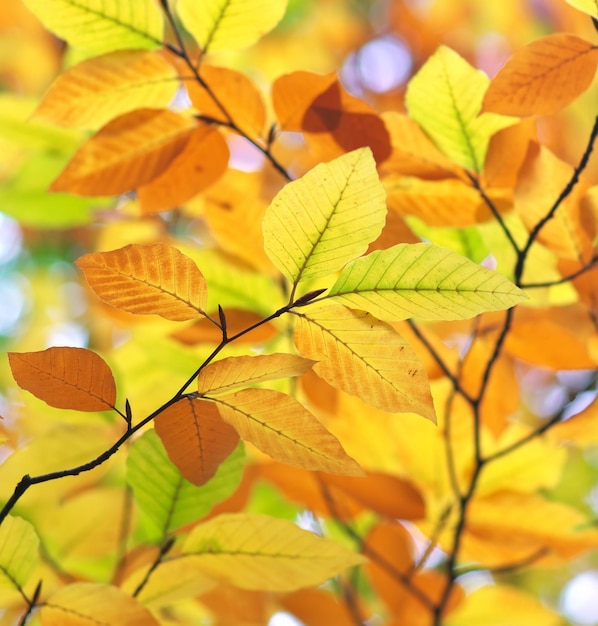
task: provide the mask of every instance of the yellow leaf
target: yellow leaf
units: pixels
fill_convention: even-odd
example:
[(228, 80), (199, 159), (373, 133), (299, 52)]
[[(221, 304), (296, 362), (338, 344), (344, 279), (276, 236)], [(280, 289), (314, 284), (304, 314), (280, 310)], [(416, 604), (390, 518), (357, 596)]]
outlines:
[(505, 585), (494, 585), (482, 587), (468, 594), (465, 600), (454, 611), (446, 617), (444, 622), (445, 626), (510, 626), (519, 626), (523, 624), (549, 626), (560, 626), (563, 622), (561, 617), (541, 603), (539, 599), (516, 589)]
[(281, 353), (276, 354), (233, 357), (226, 358), (212, 363), (205, 367), (198, 376), (198, 392), (203, 395), (208, 394), (223, 393), (239, 387), (253, 385), (260, 382), (301, 375), (310, 370), (313, 365), (313, 361), (296, 355)]
[(195, 0), (178, 0), (176, 8), (183, 24), (196, 40), (203, 52), (244, 48), (254, 43), (278, 24), (286, 10), (286, 0), (203, 0), (199, 3)]
[(563, 422), (559, 422), (548, 431), (547, 435), (551, 440), (572, 442), (576, 445), (585, 447), (598, 445), (598, 401), (595, 399), (591, 404), (581, 411)]
[(218, 130), (208, 127), (200, 127), (190, 133), (186, 145), (161, 174), (145, 185), (138, 187), (137, 195), (143, 215), (177, 208), (217, 180), (227, 169), (229, 158), (229, 151), (228, 146), (223, 136)]
[(237, 446), (239, 438), (235, 430), (222, 420), (214, 404), (195, 398), (183, 398), (160, 413), (156, 418), (154, 423), (156, 431), (162, 441), (170, 459), (186, 479), (196, 485), (202, 485), (214, 475), (222, 461), (230, 455)]
[(173, 98), (178, 86), (177, 74), (174, 68), (160, 52), (137, 50), (124, 50), (113, 52), (86, 60), (67, 70), (57, 78), (43, 98), (34, 114), (34, 119), (63, 126), (77, 128), (97, 128), (116, 117), (139, 108), (165, 108)]
[(118, 49), (147, 49), (162, 46), (163, 32), (163, 20), (162, 13), (154, 0), (25, 0), (25, 4), (44, 24), (47, 28), (76, 48), (81, 48), (97, 54)]
[(40, 611), (40, 615), (42, 626), (96, 626), (100, 624), (124, 626), (159, 626), (159, 622), (155, 619), (151, 613), (133, 598), (116, 587), (108, 585), (93, 583), (74, 583), (59, 589), (51, 595), (43, 605)]
[(564, 33), (555, 33), (539, 39), (517, 50), (491, 82), (484, 97), (483, 107), (485, 111), (517, 116), (554, 114), (574, 100), (589, 87), (595, 73), (598, 60), (598, 46), (575, 35)]
[(33, 526), (22, 518), (8, 515), (0, 527), (0, 588), (17, 590), (22, 589), (33, 573), (39, 560), (39, 540)]
[(137, 314), (155, 314), (173, 321), (183, 321), (204, 317), (207, 297), (207, 285), (203, 276), (193, 261), (175, 248), (161, 243), (145, 245), (131, 244), (120, 249), (108, 252), (91, 253), (79, 258), (75, 263), (83, 271), (92, 289), (102, 300), (119, 309)]
[(477, 172), (482, 171), (489, 140), (494, 133), (515, 123), (515, 119), (488, 113), (480, 116), (482, 101), (489, 80), (483, 72), (475, 69), (454, 51), (445, 46), (440, 46), (433, 55), (429, 57), (417, 74), (410, 80), (405, 97), (410, 117), (416, 121), (446, 156), (458, 164)]
[(98, 355), (89, 350), (71, 347), (53, 347), (41, 352), (21, 353), (9, 353), (9, 359), (13, 375), (18, 385), (53, 407), (86, 411), (105, 411), (113, 408), (116, 400), (116, 391), (115, 382), (109, 367)]
[(598, 19), (598, 0), (565, 0), (567, 3), (581, 11), (585, 12), (596, 19)]
[(298, 321), (295, 332), (295, 342), (300, 353), (317, 361), (314, 371), (331, 385), (360, 398), (367, 403), (386, 411), (397, 412), (414, 412), (432, 421), (436, 420), (426, 372), (419, 358), (400, 334), (391, 327), (363, 311), (355, 311), (335, 305), (328, 305), (303, 314), (297, 313)]
[(261, 389), (247, 389), (220, 397), (214, 399), (223, 419), (235, 429), (243, 439), (252, 443), (259, 449), (276, 460), (302, 468), (340, 474), (359, 476), (364, 474), (357, 463), (346, 454), (338, 440), (306, 409), (292, 397), (276, 391)]
[(375, 163), (369, 148), (361, 148), (329, 162), (318, 165), (301, 178), (286, 185), (276, 196), (267, 210), (263, 223), (266, 252), (276, 266), (296, 284), (302, 280), (330, 274), (339, 269), (343, 264), (365, 252), (369, 243), (378, 237), (384, 224), (386, 212), (383, 188), (377, 176)]
[(62, 191), (87, 196), (102, 196), (123, 194), (148, 183), (158, 177), (176, 158), (188, 142), (192, 132), (197, 126), (195, 121), (168, 110), (138, 109), (112, 120), (94, 136), (82, 145), (62, 172), (50, 187), (50, 191)]
[(365, 561), (360, 555), (352, 553), (334, 541), (318, 537), (312, 533), (301, 529), (288, 521), (254, 513), (224, 514), (196, 527), (189, 535), (183, 547), (183, 553), (192, 557), (205, 573), (243, 589), (252, 589), (266, 591), (291, 591), (301, 588), (320, 584), (348, 567), (357, 565)]

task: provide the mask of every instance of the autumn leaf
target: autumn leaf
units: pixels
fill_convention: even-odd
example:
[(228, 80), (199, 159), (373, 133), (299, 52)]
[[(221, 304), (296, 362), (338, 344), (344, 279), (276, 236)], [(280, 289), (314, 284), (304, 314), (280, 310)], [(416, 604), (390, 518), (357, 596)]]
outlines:
[(454, 51), (445, 46), (440, 46), (434, 54), (428, 59), (409, 83), (406, 94), (406, 103), (409, 114), (422, 128), (447, 157), (462, 166), (477, 172), (482, 171), (489, 140), (494, 133), (513, 124), (517, 120), (490, 113), (480, 114), (483, 99), (489, 80), (481, 71), (475, 69)]
[(39, 561), (39, 539), (32, 525), (20, 517), (8, 516), (3, 522), (0, 528), (0, 588), (18, 591), (26, 584), (33, 573)]
[(163, 35), (163, 19), (161, 11), (153, 0), (24, 0), (26, 5), (44, 24), (47, 28), (76, 48), (81, 48), (97, 54), (120, 49), (147, 49), (159, 47), (162, 43)]
[(430, 244), (399, 244), (386, 250), (376, 251), (347, 265), (326, 296), (350, 307), (366, 310), (381, 319), (389, 321), (396, 321), (413, 317), (429, 320), (467, 319), (485, 311), (506, 309), (526, 300), (525, 294), (505, 277), (449, 250)]
[(138, 109), (112, 120), (90, 139), (84, 143), (51, 186), (51, 191), (63, 191), (85, 196), (99, 196), (123, 194), (153, 181), (168, 168), (185, 147), (197, 125), (195, 121), (169, 110), (151, 109)]
[(86, 60), (67, 70), (57, 78), (43, 98), (34, 114), (34, 119), (67, 127), (80, 128), (98, 128), (114, 118), (139, 108), (165, 108), (173, 98), (178, 86), (177, 74), (174, 68), (160, 52), (140, 50), (120, 50)]
[(185, 28), (193, 35), (203, 52), (245, 48), (254, 43), (265, 34), (274, 28), (284, 15), (286, 8), (286, 0), (205, 0), (199, 3), (194, 0), (179, 0), (175, 6)]
[(420, 360), (406, 341), (392, 327), (362, 311), (353, 311), (337, 305), (327, 305), (298, 315), (298, 320), (295, 331), (295, 342), (300, 353), (318, 362), (314, 366), (314, 371), (332, 385), (361, 398), (366, 402), (383, 410), (393, 412), (415, 412), (432, 421), (436, 421), (426, 373)]
[(242, 386), (247, 386), (266, 381), (302, 375), (311, 369), (314, 361), (292, 354), (277, 353), (277, 354), (231, 357), (214, 362), (203, 368), (198, 377), (198, 390), (201, 395), (223, 393)]
[(157, 433), (151, 430), (133, 443), (127, 461), (127, 481), (133, 490), (137, 504), (144, 513), (157, 533), (156, 540), (162, 542), (166, 534), (192, 521), (208, 514), (213, 506), (230, 495), (237, 486), (242, 474), (244, 450), (241, 446), (223, 462), (219, 466), (214, 476), (200, 487), (193, 484), (185, 479), (174, 464), (170, 461)]
[(115, 381), (109, 367), (101, 357), (88, 349), (69, 347), (54, 347), (40, 352), (20, 353), (9, 353), (9, 359), (13, 376), (20, 387), (25, 389), (51, 406), (59, 408), (93, 412), (113, 409), (116, 399)]
[(153, 615), (135, 599), (114, 586), (97, 583), (77, 582), (60, 588), (51, 594), (40, 610), (40, 619), (43, 626), (87, 626), (100, 623), (107, 624), (119, 624), (119, 626), (159, 626), (159, 623)]
[(361, 148), (325, 164), (318, 165), (300, 179), (286, 185), (273, 200), (264, 217), (263, 226), (266, 252), (273, 262), (295, 285), (303, 280), (329, 274), (339, 269), (345, 263), (363, 253), (367, 247), (381, 232), (385, 218), (384, 191), (376, 173), (375, 164), (370, 149)]
[(565, 0), (567, 3), (581, 11), (582, 11), (598, 20), (598, 4), (596, 0)]
[(222, 462), (231, 454), (238, 444), (239, 438), (235, 430), (222, 420), (214, 404), (195, 398), (186, 397), (169, 406), (156, 417), (154, 424), (156, 432), (162, 441), (170, 459), (188, 481), (198, 486), (203, 484), (213, 476)]
[(205, 316), (207, 293), (207, 286), (203, 276), (193, 261), (175, 248), (161, 243), (145, 245), (131, 244), (118, 250), (86, 254), (77, 260), (76, 265), (83, 271), (90, 286), (99, 297), (112, 306), (136, 314), (155, 314), (170, 320), (179, 321), (195, 319)]
[(292, 397), (277, 391), (262, 389), (246, 389), (235, 393), (214, 398), (223, 419), (235, 429), (243, 439), (252, 443), (259, 449), (274, 459), (298, 467), (340, 474), (361, 476), (363, 472), (356, 462), (345, 453), (340, 443), (311, 413)]
[(555, 33), (532, 42), (516, 51), (491, 82), (485, 95), (483, 105), (484, 111), (517, 116), (552, 114), (565, 107), (588, 88), (594, 76), (598, 62), (598, 46), (575, 35), (563, 33)]
[(196, 527), (189, 535), (183, 547), (183, 553), (192, 557), (205, 573), (241, 588), (271, 591), (291, 591), (304, 587), (318, 585), (347, 568), (363, 562), (364, 558), (349, 551), (336, 542), (316, 536), (299, 528), (290, 522), (255, 513), (224, 514)]

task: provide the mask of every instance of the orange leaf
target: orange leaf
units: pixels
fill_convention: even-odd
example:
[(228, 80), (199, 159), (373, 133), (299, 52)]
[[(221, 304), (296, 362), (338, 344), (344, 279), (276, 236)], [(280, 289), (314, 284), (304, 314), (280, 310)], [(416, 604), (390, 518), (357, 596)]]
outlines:
[(346, 454), (338, 440), (306, 409), (293, 398), (277, 391), (262, 389), (247, 389), (215, 399), (222, 418), (234, 427), (243, 439), (252, 443), (259, 449), (276, 460), (302, 468), (356, 476), (363, 475), (363, 471), (355, 461)]
[(321, 589), (315, 588), (306, 588), (285, 596), (281, 600), (281, 605), (284, 610), (290, 612), (306, 626), (355, 626), (356, 622), (346, 603), (340, 602), (334, 595)]
[(205, 316), (205, 311), (207, 296), (207, 285), (203, 276), (193, 261), (175, 248), (162, 243), (146, 245), (131, 244), (120, 249), (108, 252), (98, 252), (85, 255), (77, 260), (76, 264), (83, 271), (90, 286), (99, 297), (112, 306), (131, 313), (140, 314), (155, 314), (173, 321), (185, 321)]
[[(200, 75), (210, 91), (201, 86), (194, 78), (185, 82), (192, 104), (201, 114), (226, 124), (230, 123), (230, 119), (215, 102), (215, 98), (231, 116), (235, 125), (252, 138), (261, 137), (264, 130), (266, 119), (266, 110), (262, 95), (252, 81), (245, 75), (235, 70), (201, 64)], [(187, 68), (182, 68), (183, 76), (190, 73)]]
[(85, 411), (102, 411), (114, 408), (116, 397), (115, 381), (107, 364), (95, 353), (87, 349), (68, 347), (54, 347), (40, 352), (20, 353), (9, 353), (9, 361), (13, 375), (18, 385), (53, 407)]
[(41, 608), (40, 613), (41, 622), (43, 626), (88, 626), (92, 624), (117, 624), (121, 626), (159, 626), (158, 622), (149, 611), (136, 600), (116, 587), (103, 584), (91, 583), (75, 583), (60, 588), (50, 596)]
[(519, 116), (552, 114), (558, 111), (574, 100), (589, 87), (595, 73), (598, 60), (598, 46), (572, 34), (556, 33), (534, 41), (516, 52), (491, 82), (484, 98), (483, 110), (502, 114)]
[(155, 429), (162, 441), (170, 459), (174, 463), (185, 478), (196, 485), (201, 485), (208, 481), (215, 473), (222, 461), (230, 455), (238, 443), (239, 438), (235, 430), (222, 420), (214, 404), (200, 399), (187, 397), (180, 400), (160, 413), (155, 420)]
[(51, 191), (62, 191), (87, 196), (104, 196), (123, 194), (148, 183), (160, 175), (172, 162), (183, 149), (191, 136), (191, 131), (196, 128), (196, 122), (169, 110), (139, 109), (123, 115), (108, 123), (94, 136), (82, 145), (50, 188)]
[(163, 172), (146, 185), (140, 186), (136, 191), (143, 215), (176, 208), (216, 181), (227, 169), (229, 154), (228, 145), (220, 132), (210, 127), (200, 127), (190, 133), (186, 145)]

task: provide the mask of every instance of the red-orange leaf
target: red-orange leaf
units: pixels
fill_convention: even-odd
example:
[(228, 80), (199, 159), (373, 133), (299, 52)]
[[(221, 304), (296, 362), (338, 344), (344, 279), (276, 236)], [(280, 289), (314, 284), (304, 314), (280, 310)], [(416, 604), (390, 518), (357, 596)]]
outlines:
[(518, 116), (550, 114), (563, 108), (588, 88), (595, 73), (598, 60), (598, 46), (572, 34), (556, 33), (534, 41), (516, 52), (491, 82), (484, 98), (483, 111)]
[(196, 398), (183, 398), (159, 414), (155, 421), (155, 429), (162, 441), (169, 457), (186, 479), (197, 485), (201, 485), (208, 481), (215, 473), (222, 461), (230, 455), (238, 443), (239, 437), (236, 431), (229, 425), (223, 421), (214, 403)]
[(109, 367), (97, 354), (87, 349), (68, 347), (54, 347), (40, 352), (18, 353), (9, 353), (9, 360), (13, 376), (18, 385), (53, 407), (93, 412), (113, 409), (116, 398), (115, 382)]
[(126, 193), (155, 179), (166, 169), (184, 148), (196, 126), (195, 121), (168, 110), (139, 109), (123, 115), (110, 122), (80, 148), (57, 179), (52, 184), (49, 190), (66, 192), (87, 196), (105, 196)]
[(119, 309), (136, 314), (155, 314), (173, 321), (183, 321), (204, 317), (207, 297), (207, 285), (203, 276), (193, 261), (175, 248), (162, 243), (147, 245), (131, 244), (115, 251), (91, 253), (79, 258), (76, 263), (84, 273), (89, 284), (96, 294), (107, 303)]

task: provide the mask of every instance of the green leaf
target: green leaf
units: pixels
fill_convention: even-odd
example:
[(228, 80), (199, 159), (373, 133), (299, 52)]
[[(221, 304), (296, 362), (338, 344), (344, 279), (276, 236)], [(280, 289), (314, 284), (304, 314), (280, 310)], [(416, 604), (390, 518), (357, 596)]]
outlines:
[(174, 464), (170, 461), (161, 441), (155, 431), (150, 430), (133, 443), (127, 462), (127, 480), (134, 492), (136, 500), (139, 506), (163, 536), (176, 528), (207, 515), (213, 506), (230, 495), (237, 486), (241, 478), (243, 466), (244, 449), (242, 444), (221, 464), (213, 478), (200, 487), (195, 486), (184, 478)]
[(410, 117), (415, 120), (445, 154), (455, 162), (469, 169), (479, 172), (483, 169), (485, 157), (490, 139), (496, 132), (515, 123), (516, 118), (489, 113), (479, 115), (484, 95), (490, 81), (482, 71), (475, 69), (454, 51), (446, 46), (440, 46), (410, 81), (407, 89), (405, 101)]
[(386, 212), (384, 189), (377, 175), (375, 163), (370, 148), (360, 148), (325, 164), (318, 165), (301, 178), (286, 185), (276, 196), (266, 212), (263, 223), (265, 249), (272, 262), (295, 284), (301, 281), (333, 273), (349, 261), (364, 253), (370, 243), (378, 237), (385, 222)]
[(163, 16), (157, 4), (152, 0), (24, 0), (25, 5), (38, 17), (47, 28), (76, 48), (81, 48), (97, 54), (119, 49), (149, 49), (161, 46), (163, 38)]
[(274, 28), (283, 17), (286, 9), (287, 0), (178, 0), (176, 8), (184, 26), (194, 37), (204, 53), (208, 51), (235, 49), (241, 49), (254, 43), (262, 36)]
[(37, 566), (39, 558), (39, 542), (36, 532), (31, 524), (18, 517), (8, 516), (0, 527), (0, 588), (19, 590), (25, 585)]
[(353, 553), (334, 541), (318, 537), (312, 533), (301, 529), (288, 521), (254, 513), (224, 514), (197, 526), (190, 534), (183, 548), (184, 554), (192, 556), (194, 562), (207, 574), (241, 588), (262, 591), (290, 591), (304, 587), (318, 585), (346, 568), (362, 563), (365, 559), (361, 555)]
[(400, 244), (385, 250), (376, 251), (349, 264), (342, 272), (330, 290), (329, 297), (349, 307), (368, 311), (378, 318), (388, 321), (396, 321), (413, 317), (425, 320), (453, 320), (470, 318), (482, 312), (507, 309), (526, 299), (526, 295), (505, 277), (449, 250), (430, 244)]

